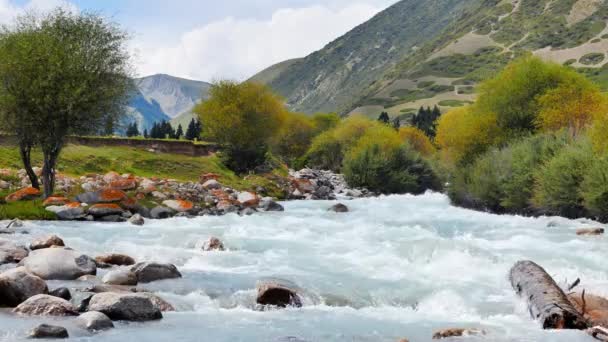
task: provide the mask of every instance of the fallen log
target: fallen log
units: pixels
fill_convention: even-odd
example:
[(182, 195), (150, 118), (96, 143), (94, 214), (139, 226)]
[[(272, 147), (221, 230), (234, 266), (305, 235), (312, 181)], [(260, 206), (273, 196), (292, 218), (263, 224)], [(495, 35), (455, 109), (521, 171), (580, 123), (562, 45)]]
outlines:
[(587, 334), (588, 334), (597, 340), (600, 341), (604, 342), (608, 342), (608, 329), (601, 327), (592, 327), (594, 328), (590, 328), (587, 330)]
[(566, 295), (547, 272), (543, 268), (531, 261), (519, 261), (512, 268), (510, 272), (510, 281), (516, 293), (522, 297), (527, 299), (529, 311), (532, 317), (540, 321), (542, 325), (543, 329), (576, 329), (583, 330), (589, 328), (589, 324), (585, 319), (573, 306)]

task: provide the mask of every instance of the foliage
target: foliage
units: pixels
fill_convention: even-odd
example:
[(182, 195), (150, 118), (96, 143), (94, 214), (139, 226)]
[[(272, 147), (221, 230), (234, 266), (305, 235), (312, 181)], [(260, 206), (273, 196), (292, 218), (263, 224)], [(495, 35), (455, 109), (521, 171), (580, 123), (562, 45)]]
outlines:
[(533, 203), (541, 212), (573, 218), (580, 217), (585, 215), (584, 204), (584, 200), (579, 190), (588, 169), (592, 165), (593, 155), (591, 145), (585, 138), (575, 144), (568, 146), (560, 151), (556, 156), (541, 167), (536, 175), (536, 184), (534, 190)]
[(572, 80), (561, 84), (557, 87), (549, 90), (543, 95), (539, 97), (538, 102), (540, 110), (537, 119), (537, 123), (540, 128), (553, 131), (565, 128), (574, 136), (580, 134), (592, 122), (594, 117), (608, 114), (608, 101), (604, 95), (600, 92), (599, 88), (579, 74), (571, 74)]
[(282, 126), (273, 142), (273, 152), (289, 164), (291, 164), (298, 158), (304, 155), (309, 148), (312, 140), (316, 132), (315, 122), (308, 116), (303, 114), (289, 113), (284, 121)]
[(595, 158), (586, 172), (585, 171), (584, 179), (581, 185), (581, 192), (585, 207), (593, 217), (603, 222), (608, 222), (608, 155), (604, 155), (599, 158)]
[(382, 112), (378, 118), (378, 121), (385, 124), (389, 124), (390, 120), (390, 118), (387, 112)]
[(588, 65), (595, 65), (600, 63), (604, 61), (605, 57), (605, 53), (590, 53), (581, 57), (579, 61), (581, 64)]
[[(23, 127), (21, 123), (27, 123), (29, 134), (20, 137), (20, 143), (35, 144), (42, 148), (44, 156), (43, 176), (45, 197), (53, 193), (55, 178), (55, 166), (68, 134), (94, 134), (102, 130), (111, 131), (128, 102), (132, 85), (126, 34), (114, 24), (95, 14), (77, 14), (61, 9), (57, 9), (47, 14), (38, 16), (32, 14), (19, 17), (12, 26), (4, 27), (0, 35), (0, 106), (3, 124), (11, 131), (19, 132)], [(24, 157), (24, 164), (27, 169), (29, 164)]]
[(430, 137), (434, 137), (436, 133), (436, 123), (438, 119), (441, 115), (441, 113), (438, 107), (436, 106), (431, 110), (430, 106), (425, 109), (421, 106), (417, 114), (412, 121), (412, 125), (423, 131), (426, 135)]
[(270, 143), (279, 130), (286, 114), (285, 103), (265, 85), (250, 82), (238, 83), (230, 81), (221, 81), (210, 88), (210, 98), (197, 106), (194, 111), (199, 117), (202, 123), (205, 137), (220, 144), (224, 145), (225, 151), (224, 156), (229, 167), (238, 172), (243, 172), (251, 170), (265, 161), (267, 151)]
[(176, 132), (169, 122), (162, 120), (164, 121), (154, 123), (150, 131), (149, 137), (153, 139), (176, 139)]
[(187, 128), (185, 135), (185, 139), (190, 141), (197, 140), (201, 140), (202, 125), (201, 121), (193, 118), (190, 122)]
[(312, 120), (314, 123), (315, 129), (315, 133), (318, 134), (329, 130), (337, 126), (340, 122), (340, 116), (335, 113), (317, 113), (312, 116)]
[(406, 144), (399, 145), (383, 144), (373, 139), (362, 138), (359, 144), (348, 153), (344, 161), (344, 174), (347, 181), (350, 185), (358, 187), (365, 187), (371, 190), (385, 194), (402, 193), (420, 194), (428, 190), (439, 190), (441, 184), (428, 163), (424, 160)]
[(140, 134), (137, 125), (138, 124), (134, 122), (134, 123), (128, 125), (126, 132), (126, 136), (129, 137), (133, 137), (141, 135)]
[(429, 157), (434, 154), (436, 150), (428, 136), (424, 132), (419, 129), (415, 127), (410, 126), (400, 127), (398, 131), (400, 139), (404, 142), (408, 143), (410, 147), (422, 155), (422, 156)]
[(450, 165), (465, 164), (472, 162), (474, 158), (485, 151), (489, 147), (500, 141), (500, 133), (495, 115), (489, 114), (482, 115), (474, 113), (471, 106), (467, 106), (454, 109), (441, 116), (437, 124), (437, 134), (435, 141), (440, 150), (442, 160)]
[(545, 62), (536, 57), (526, 56), (513, 62), (494, 78), (486, 81), (479, 86), (479, 97), (476, 106), (476, 110), (481, 113), (492, 113), (496, 115), (497, 123), (501, 130), (509, 137), (516, 137), (536, 131), (535, 121), (541, 109), (537, 99), (548, 91), (555, 88), (574, 72), (565, 67), (557, 64)]

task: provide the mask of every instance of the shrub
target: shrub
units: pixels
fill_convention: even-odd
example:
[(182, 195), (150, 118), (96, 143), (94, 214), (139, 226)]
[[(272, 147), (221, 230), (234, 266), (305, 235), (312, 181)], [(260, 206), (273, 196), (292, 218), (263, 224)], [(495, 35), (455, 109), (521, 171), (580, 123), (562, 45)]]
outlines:
[(495, 116), (491, 114), (486, 114), (482, 115), (474, 113), (471, 106), (467, 106), (452, 110), (441, 116), (437, 123), (437, 133), (435, 141), (441, 151), (441, 159), (451, 165), (471, 163), (475, 158), (500, 140), (499, 132)]
[(347, 181), (350, 185), (358, 187), (365, 187), (373, 191), (385, 194), (402, 193), (420, 194), (428, 190), (439, 190), (441, 185), (439, 180), (428, 163), (406, 144), (399, 146), (389, 146), (369, 140), (363, 140), (360, 145), (350, 151), (344, 161), (344, 174)]
[(477, 159), (470, 169), (470, 178), (467, 185), (472, 199), (476, 204), (476, 206), (496, 212), (502, 212), (503, 208), (501, 204), (504, 197), (504, 183), (511, 177), (511, 151), (508, 149), (502, 150), (492, 149)]
[(408, 143), (412, 148), (423, 156), (428, 157), (434, 154), (436, 150), (428, 136), (425, 135), (423, 131), (415, 127), (410, 126), (406, 126), (399, 129), (399, 136), (401, 140)]
[(286, 117), (277, 135), (273, 140), (273, 152), (284, 161), (290, 164), (298, 158), (304, 155), (309, 148), (312, 140), (316, 132), (315, 124), (311, 118), (311, 117), (302, 114), (291, 113), (286, 115)]
[(593, 159), (591, 146), (586, 138), (574, 144), (569, 146), (560, 151), (557, 155), (540, 168), (536, 174), (536, 184), (534, 189), (533, 204), (543, 213), (558, 215), (573, 218), (584, 216), (585, 212), (583, 204), (583, 198), (579, 190), (587, 170), (591, 164)]
[(584, 179), (581, 185), (581, 192), (584, 202), (584, 207), (597, 219), (603, 222), (608, 222), (608, 155), (603, 155), (603, 156), (594, 160), (585, 174)]

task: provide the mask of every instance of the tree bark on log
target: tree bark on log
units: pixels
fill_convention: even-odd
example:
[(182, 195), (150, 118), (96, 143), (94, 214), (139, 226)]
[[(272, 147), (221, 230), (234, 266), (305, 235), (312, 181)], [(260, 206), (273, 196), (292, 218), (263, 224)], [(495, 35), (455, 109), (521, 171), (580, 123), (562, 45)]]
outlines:
[(550, 275), (540, 266), (531, 261), (519, 261), (513, 267), (510, 272), (510, 280), (513, 287), (517, 294), (527, 299), (530, 313), (533, 318), (537, 319), (541, 322), (543, 329), (576, 329), (583, 330), (589, 328), (588, 323), (585, 319), (573, 306), (565, 294)]

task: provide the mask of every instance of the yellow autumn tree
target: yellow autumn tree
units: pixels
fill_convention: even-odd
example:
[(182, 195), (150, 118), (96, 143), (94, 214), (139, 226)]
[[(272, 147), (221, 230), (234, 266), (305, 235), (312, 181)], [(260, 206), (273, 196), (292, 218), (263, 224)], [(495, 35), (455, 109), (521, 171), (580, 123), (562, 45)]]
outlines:
[(312, 118), (304, 114), (296, 113), (287, 114), (281, 127), (273, 142), (273, 151), (285, 161), (291, 164), (294, 160), (304, 155), (310, 146), (312, 140), (316, 132), (316, 125)]
[(435, 153), (436, 150), (428, 136), (424, 132), (417, 128), (412, 126), (404, 126), (399, 129), (399, 136), (401, 140), (408, 143), (411, 147), (422, 155), (427, 157)]
[(435, 141), (439, 148), (441, 153), (441, 158), (450, 165), (455, 165), (459, 163), (469, 163), (473, 161), (475, 157), (482, 153), (489, 147), (500, 141), (500, 131), (497, 122), (496, 115), (491, 113), (479, 114), (474, 111), (472, 105), (451, 110), (440, 117), (437, 126), (437, 133)]
[(538, 99), (540, 110), (537, 120), (537, 124), (542, 130), (549, 131), (555, 131), (566, 128), (572, 136), (577, 136), (592, 123), (593, 119), (608, 113), (608, 102), (605, 96), (601, 92), (599, 88), (581, 75), (576, 74), (571, 76), (569, 81), (561, 84), (557, 87), (548, 91)]

